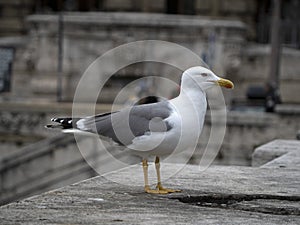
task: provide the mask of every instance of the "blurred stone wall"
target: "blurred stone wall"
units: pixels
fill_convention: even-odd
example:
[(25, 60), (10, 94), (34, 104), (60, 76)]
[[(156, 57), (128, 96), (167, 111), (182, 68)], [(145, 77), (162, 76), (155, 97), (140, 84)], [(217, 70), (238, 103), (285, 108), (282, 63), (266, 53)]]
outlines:
[[(277, 113), (273, 114), (261, 112), (239, 112), (229, 111), (227, 114), (227, 128), (221, 150), (215, 162), (221, 164), (250, 165), (251, 155), (254, 148), (274, 139), (282, 138), (287, 139), (295, 139), (297, 132), (300, 128), (299, 126), (300, 122), (299, 116), (300, 112), (300, 108), (282, 106), (277, 108)], [(48, 103), (36, 102), (34, 103), (1, 103), (0, 106), (1, 111), (0, 116), (0, 155), (0, 159), (20, 151), (23, 147), (34, 143), (38, 140), (53, 137), (61, 132), (58, 130), (51, 130), (44, 128), (45, 125), (51, 123), (49, 118), (63, 116), (71, 116), (72, 110), (72, 104), (68, 103)], [(211, 120), (210, 111), (208, 111), (206, 117), (204, 127), (199, 141), (198, 148), (194, 156), (191, 160), (191, 163), (197, 163), (201, 156), (210, 136), (211, 128)], [(96, 113), (106, 112), (111, 110), (111, 106), (100, 104), (96, 106)], [(93, 104), (83, 104), (76, 106), (85, 109)]]
[[(109, 50), (122, 44), (140, 40), (155, 40), (170, 41), (188, 48), (201, 57), (205, 57), (208, 65), (218, 74), (226, 75), (227, 70), (233, 71), (240, 61), (242, 47), (245, 41), (245, 25), (239, 21), (215, 20), (194, 16), (155, 14), (123, 13), (66, 13), (64, 17), (63, 46), (63, 90), (65, 100), (71, 100), (78, 81), (83, 73), (94, 60)], [(57, 34), (58, 30), (58, 15), (33, 15), (28, 18), (29, 32), (27, 43), (17, 54), (14, 67), (15, 75), (14, 79), (15, 83), (15, 91), (22, 89), (26, 92), (21, 95), (55, 97), (58, 54)], [(122, 77), (140, 77), (149, 75), (164, 76), (168, 75), (161, 71), (159, 65), (151, 66), (151, 74), (146, 65), (138, 68), (130, 69), (122, 73)], [(172, 78), (178, 82), (182, 71), (176, 71)], [(106, 97), (105, 101), (112, 102), (114, 95)], [(159, 52), (152, 52), (151, 54), (162, 54)], [(108, 92), (114, 93), (112, 89)]]
[[(64, 11), (109, 11), (136, 12), (159, 13), (170, 13), (170, 8), (174, 8), (173, 14), (192, 14), (217, 18), (226, 18), (237, 19), (246, 23), (249, 28), (248, 37), (255, 37), (256, 27), (255, 29), (256, 23), (255, 19), (257, 14), (258, 2), (257, 0), (240, 1), (241, 0), (214, 0), (210, 1), (204, 0), (180, 0), (176, 1), (160, 0), (146, 1), (148, 0), (96, 0), (82, 1), (72, 0), (64, 3)], [(0, 36), (13, 36), (23, 34), (26, 32), (26, 28), (25, 19), (28, 15), (36, 13), (43, 13), (56, 12), (60, 8), (63, 1), (51, 1), (29, 0), (2, 0), (0, 4), (1, 13), (0, 11)]]
[[(240, 87), (235, 91), (234, 96), (240, 96), (245, 95), (247, 87), (250, 85), (265, 85), (268, 81), (269, 74), (270, 68), (270, 59), (271, 49), (269, 45), (266, 45), (250, 43), (243, 49), (242, 54), (241, 65), (236, 80)], [(300, 64), (298, 63), (300, 58), (300, 50), (289, 48), (283, 47), (282, 50), (280, 65), (280, 71), (279, 86), (283, 103), (287, 103), (300, 104), (300, 97), (295, 93), (299, 93), (300, 83)]]
[[(201, 57), (206, 59), (207, 63), (218, 74), (229, 77), (237, 84), (235, 90), (226, 96), (226, 98), (245, 97), (246, 89), (252, 85), (264, 86), (268, 79), (270, 59), (269, 60), (270, 49), (268, 45), (257, 44), (247, 41), (255, 40), (257, 28), (257, 17), (262, 7), (266, 7), (266, 1), (215, 0), (211, 1), (201, 0), (189, 1), (194, 9), (193, 14), (202, 16), (183, 16), (186, 5), (180, 0), (176, 3), (169, 1), (160, 1), (112, 0), (97, 2), (98, 1), (86, 2), (83, 6), (74, 0), (71, 8), (66, 4), (66, 11), (86, 10), (91, 11), (123, 11), (128, 13), (80, 12), (66, 13), (64, 20), (64, 54), (63, 99), (68, 101), (72, 99), (74, 91), (80, 76), (95, 58), (107, 51), (121, 44), (144, 39), (155, 39), (171, 41), (189, 48)], [(57, 54), (57, 16), (48, 14), (52, 10), (57, 12), (58, 8), (50, 8), (57, 3), (44, 3), (32, 0), (25, 1), (17, 0), (10, 1), (6, 0), (0, 2), (1, 15), (0, 26), (1, 31), (0, 36), (17, 35), (27, 32), (29, 34), (22, 39), (23, 46), (17, 46), (16, 60), (14, 64), (13, 93), (8, 95), (14, 98), (38, 97), (52, 100), (56, 100)], [(300, 99), (294, 96), (300, 84), (298, 60), (300, 56), (299, 50), (295, 49), (283, 48), (282, 54), (280, 87), (283, 103), (299, 103)], [(181, 71), (163, 68), (158, 65), (148, 67), (155, 68), (148, 72), (146, 66), (139, 65), (132, 69), (125, 69), (122, 73), (125, 78), (117, 79), (108, 84), (114, 88), (104, 90), (103, 102), (111, 102), (118, 92), (118, 88), (133, 80), (133, 76), (156, 75), (155, 71), (160, 71), (160, 76), (172, 77), (175, 82), (179, 81)], [(172, 4), (176, 4), (178, 15), (160, 14), (154, 13), (167, 13), (168, 9)], [(29, 17), (26, 24), (26, 15), (38, 12), (46, 12), (47, 15), (34, 15)], [(11, 33), (8, 29), (16, 29)], [(171, 91), (167, 91), (169, 96)]]
[(26, 28), (26, 17), (31, 14), (33, 13), (33, 9), (35, 4), (35, 0), (1, 0), (0, 3), (0, 37), (13, 36), (21, 35), (26, 33), (27, 29)]

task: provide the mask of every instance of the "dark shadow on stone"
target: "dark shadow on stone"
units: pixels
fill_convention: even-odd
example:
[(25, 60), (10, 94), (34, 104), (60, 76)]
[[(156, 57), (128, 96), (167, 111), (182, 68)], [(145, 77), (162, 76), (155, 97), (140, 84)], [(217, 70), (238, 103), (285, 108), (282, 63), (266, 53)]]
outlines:
[(256, 195), (234, 194), (227, 195), (221, 194), (207, 194), (205, 195), (197, 196), (175, 197), (170, 199), (176, 199), (183, 203), (187, 203), (201, 207), (222, 208), (227, 209), (231, 209), (247, 211), (278, 215), (300, 215), (300, 196), (289, 196), (267, 195)]

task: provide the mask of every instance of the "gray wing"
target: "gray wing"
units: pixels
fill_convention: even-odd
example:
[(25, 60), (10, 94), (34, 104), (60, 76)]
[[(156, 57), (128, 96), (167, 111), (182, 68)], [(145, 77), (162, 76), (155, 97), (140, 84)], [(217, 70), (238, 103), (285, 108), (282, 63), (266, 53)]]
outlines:
[(102, 136), (108, 137), (118, 143), (122, 145), (127, 145), (131, 144), (133, 139), (139, 136), (144, 135), (151, 130), (153, 132), (165, 132), (173, 128), (171, 126), (165, 119), (171, 114), (172, 110), (167, 101), (162, 102), (135, 106), (130, 108), (115, 112), (102, 114), (91, 117), (83, 118), (77, 122), (77, 128), (81, 130), (97, 133)]

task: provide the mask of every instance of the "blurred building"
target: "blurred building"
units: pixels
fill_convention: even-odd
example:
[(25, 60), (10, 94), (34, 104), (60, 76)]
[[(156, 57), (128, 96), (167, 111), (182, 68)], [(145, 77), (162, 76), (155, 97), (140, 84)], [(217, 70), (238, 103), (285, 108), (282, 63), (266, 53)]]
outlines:
[[(251, 0), (247, 1), (231, 0), (157, 0), (154, 1), (138, 0), (55, 0), (3, 0), (0, 4), (0, 36), (10, 36), (26, 34), (28, 30), (26, 24), (26, 16), (37, 13), (54, 13), (59, 11), (98, 12), (118, 12), (116, 11), (129, 12), (158, 13), (175, 14), (196, 15), (207, 16), (212, 18), (225, 19), (235, 19), (244, 22), (247, 26), (247, 36), (248, 40), (255, 41), (259, 43), (270, 43), (269, 32), (271, 17), (271, 11), (272, 7), (271, 0)], [(299, 30), (299, 17), (300, 3), (296, 0), (285, 0), (282, 4), (283, 36), (283, 43), (288, 46), (299, 48), (300, 39)]]
[[(36, 127), (46, 123), (44, 113), (39, 111), (39, 106), (22, 106), (24, 112), (5, 112), (9, 101), (29, 102), (57, 102), (58, 82), (62, 87), (60, 99), (64, 102), (71, 102), (78, 82), (84, 72), (95, 59), (109, 50), (122, 44), (138, 40), (154, 39), (173, 42), (190, 49), (203, 59), (216, 73), (231, 79), (237, 84), (234, 90), (225, 94), (227, 103), (248, 104), (247, 97), (260, 98), (263, 94), (264, 85), (268, 82), (270, 66), (270, 32), (272, 0), (254, 0), (160, 0), (151, 1), (141, 0), (29, 0), (1, 0), (0, 5), (0, 48), (8, 47), (15, 51), (10, 80), (10, 89), (0, 94), (3, 104), (2, 121), (8, 121), (2, 127), (2, 132), (11, 134), (20, 133), (9, 140), (19, 139), (26, 124), (37, 124)], [(300, 41), (299, 14), (300, 3), (296, 0), (282, 1), (281, 36), (283, 45), (280, 72), (280, 90), (283, 104), (300, 103), (300, 98), (294, 95), (299, 92), (300, 81), (299, 46)], [(123, 87), (134, 80), (152, 75), (165, 77), (179, 84), (181, 70), (159, 63), (147, 63), (137, 63), (120, 70), (106, 83), (99, 97), (99, 103), (111, 103)], [(146, 94), (153, 95), (159, 89), (166, 98), (176, 95), (177, 89), (169, 89), (154, 81), (148, 80), (144, 86), (131, 91), (137, 95), (141, 94), (139, 90), (149, 90)], [(25, 133), (26, 137), (14, 143), (27, 143), (42, 139), (45, 135), (40, 127)], [(61, 110), (61, 115), (71, 111), (70, 104), (68, 109), (57, 107), (43, 110), (50, 112)], [(28, 109), (36, 109), (36, 119), (31, 119)], [(58, 13), (63, 10), (62, 25), (60, 29)], [(164, 52), (154, 50), (148, 54), (161, 56)], [(101, 78), (93, 82), (97, 87), (101, 82)], [(129, 99), (136, 99), (131, 93), (126, 93)], [(57, 78), (61, 66), (61, 81)], [(36, 133), (35, 138), (29, 137), (31, 133)], [(19, 120), (15, 119), (12, 113), (18, 115)], [(7, 135), (3, 136), (3, 140), (8, 140)], [(60, 40), (62, 40), (62, 45), (59, 51)], [(258, 101), (258, 105), (264, 104)]]
[[(59, 58), (57, 47), (58, 31), (57, 12), (64, 11), (63, 50), (62, 62), (63, 78), (63, 99), (68, 101), (72, 99), (78, 79), (94, 58), (102, 54), (106, 51), (121, 44), (137, 40), (150, 39), (156, 39), (174, 42), (189, 48), (201, 57), (215, 72), (223, 74), (240, 83), (237, 87), (233, 96), (244, 96), (249, 86), (259, 84), (263, 85), (267, 82), (269, 70), (269, 58), (270, 48), (268, 44), (270, 40), (270, 32), (272, 1), (268, 0), (259, 1), (255, 0), (244, 1), (234, 0), (166, 0), (162, 1), (112, 0), (54, 0), (9, 0), (0, 2), (0, 36), (5, 37), (21, 35), (25, 38), (15, 38), (15, 43), (11, 38), (0, 41), (0, 45), (19, 45), (14, 66), (13, 90), (10, 96), (16, 97), (37, 96), (52, 99), (56, 92), (56, 77)], [(299, 55), (300, 32), (299, 19), (299, 2), (295, 0), (283, 1), (282, 10), (282, 43), (290, 49), (284, 49), (281, 70), (281, 89), (283, 101), (289, 103), (299, 103), (298, 99), (292, 98), (292, 94), (298, 87), (299, 83), (293, 83), (300, 69), (296, 62)], [(123, 72), (123, 76), (109, 81), (106, 86), (110, 87), (108, 95), (104, 94), (103, 102), (111, 102), (115, 95), (110, 93), (118, 92), (119, 88), (136, 78), (132, 71), (137, 71), (141, 74), (142, 70), (134, 69), (129, 72)], [(188, 27), (180, 21), (197, 25)], [(212, 24), (203, 26), (200, 21)], [(173, 80), (178, 81), (179, 71)], [(33, 14), (39, 15), (27, 17)], [(144, 75), (148, 75), (144, 70)]]

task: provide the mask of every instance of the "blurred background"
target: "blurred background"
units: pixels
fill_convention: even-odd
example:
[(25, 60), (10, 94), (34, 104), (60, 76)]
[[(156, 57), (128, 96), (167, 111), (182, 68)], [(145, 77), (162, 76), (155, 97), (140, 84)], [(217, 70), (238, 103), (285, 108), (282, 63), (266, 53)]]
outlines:
[[(224, 91), (225, 99), (228, 106), (227, 132), (221, 149), (214, 164), (251, 166), (251, 154), (256, 147), (274, 139), (295, 139), (300, 136), (300, 1), (295, 0), (104, 0), (0, 0), (0, 192), (0, 204), (4, 204), (18, 199), (82, 180), (97, 175), (80, 155), (73, 136), (50, 131), (43, 128), (53, 116), (70, 116), (72, 112), (72, 102), (77, 83), (86, 69), (95, 59), (109, 50), (122, 44), (140, 40), (160, 40), (174, 42), (192, 50), (216, 73), (233, 81), (235, 85), (234, 91)], [(150, 76), (159, 76), (168, 78), (179, 84), (182, 71), (167, 65), (149, 62), (133, 64), (117, 72), (105, 85), (99, 97), (96, 109), (98, 113), (110, 110), (115, 97), (124, 86), (139, 78)], [(140, 83), (128, 100), (134, 102), (146, 95), (154, 95), (158, 84), (150, 81)], [(198, 145), (198, 149), (189, 162), (193, 164), (198, 164), (210, 133), (210, 119), (208, 114), (203, 132)], [(97, 146), (86, 144), (87, 148), (91, 148), (91, 158), (97, 158)], [(164, 97), (169, 98), (178, 94), (178, 88), (166, 92)], [(82, 107), (89, 103), (87, 98), (82, 103)], [(119, 104), (129, 104), (124, 101)]]

